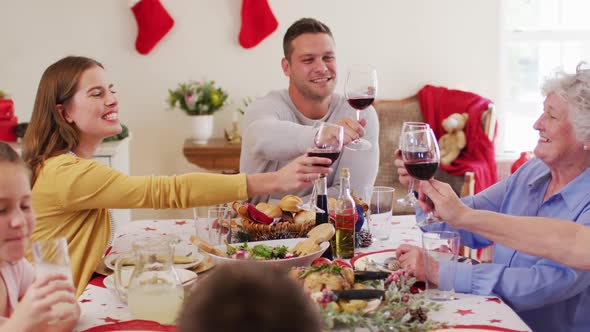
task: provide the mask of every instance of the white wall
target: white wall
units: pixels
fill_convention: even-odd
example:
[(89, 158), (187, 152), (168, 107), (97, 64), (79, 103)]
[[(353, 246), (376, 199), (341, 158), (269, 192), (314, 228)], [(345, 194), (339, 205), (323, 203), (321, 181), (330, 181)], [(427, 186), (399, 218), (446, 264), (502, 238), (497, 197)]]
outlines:
[[(39, 78), (46, 67), (61, 57), (72, 54), (92, 57), (103, 63), (118, 93), (122, 122), (130, 127), (133, 137), (131, 144), (131, 171), (132, 175), (177, 174), (197, 169), (186, 161), (182, 153), (183, 140), (191, 134), (186, 115), (179, 111), (166, 112), (167, 89), (175, 87), (178, 82), (190, 79), (213, 79), (225, 89), (235, 103), (216, 115), (215, 136), (222, 136), (224, 127), (230, 127), (231, 113), (244, 96), (261, 96), (271, 89), (287, 87), (287, 81), (280, 68), (283, 34), (291, 23), (301, 17), (316, 17), (331, 27), (336, 40), (340, 79), (337, 90), (341, 91), (346, 65), (356, 62), (368, 62), (377, 67), (380, 81), (379, 98), (402, 98), (414, 93), (425, 84), (444, 85), (448, 87), (465, 89), (481, 94), (494, 100), (499, 96), (499, 3), (494, 0), (300, 0), (268, 0), (279, 23), (278, 30), (253, 49), (244, 49), (237, 42), (240, 25), (241, 0), (161, 0), (177, 23), (171, 31), (148, 56), (139, 55), (134, 48), (137, 27), (128, 1), (116, 0), (89, 1), (85, 0), (20, 1), (0, 0), (0, 88), (12, 94), (20, 122), (29, 120)], [(136, 210), (133, 219), (152, 218), (186, 217), (193, 215), (187, 211), (164, 211)]]

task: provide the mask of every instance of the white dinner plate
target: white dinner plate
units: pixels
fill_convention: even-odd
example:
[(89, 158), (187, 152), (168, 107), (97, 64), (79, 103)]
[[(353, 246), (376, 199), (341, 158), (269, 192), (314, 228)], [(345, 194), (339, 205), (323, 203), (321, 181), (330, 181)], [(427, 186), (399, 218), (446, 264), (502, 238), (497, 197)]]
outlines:
[[(175, 269), (189, 269), (198, 265), (203, 261), (204, 257), (202, 254), (198, 253), (198, 249), (195, 247), (189, 254), (187, 257), (190, 257), (194, 259), (194, 261), (190, 263), (178, 264), (174, 264)], [(105, 266), (112, 270), (116, 269), (115, 268), (115, 262), (117, 258), (121, 256), (121, 254), (109, 254), (103, 258)]]
[(356, 256), (351, 259), (351, 263), (354, 269), (360, 271), (375, 270), (371, 266), (373, 262), (378, 265), (383, 265), (386, 259), (392, 257), (396, 257), (395, 253), (396, 249), (389, 249), (385, 250), (371, 253), (362, 253)]
[[(386, 259), (396, 257), (395, 249), (389, 249), (370, 253), (362, 253), (356, 256), (351, 259), (351, 263), (354, 269), (359, 271), (372, 270), (371, 263), (373, 262), (378, 265), (383, 265)], [(474, 265), (480, 263), (476, 260), (459, 256), (458, 261), (461, 263), (473, 264)], [(437, 255), (450, 257), (451, 254), (447, 253), (438, 252)]]

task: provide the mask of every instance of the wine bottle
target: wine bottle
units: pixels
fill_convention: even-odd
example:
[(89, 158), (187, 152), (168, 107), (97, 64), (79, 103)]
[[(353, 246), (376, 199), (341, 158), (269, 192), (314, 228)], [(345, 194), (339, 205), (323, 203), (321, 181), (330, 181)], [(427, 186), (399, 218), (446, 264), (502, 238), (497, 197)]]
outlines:
[(342, 168), (340, 175), (340, 194), (338, 198), (335, 211), (336, 217), (335, 226), (336, 232), (335, 236), (334, 255), (338, 258), (350, 259), (354, 256), (355, 236), (356, 206), (354, 200), (351, 195), (350, 184), (350, 173), (348, 168)]
[(316, 206), (324, 212), (316, 211), (316, 224), (320, 224), (329, 222), (329, 217), (327, 201), (327, 184), (326, 177), (319, 177), (316, 181), (317, 191), (316, 202)]
[[(316, 211), (316, 225), (329, 222), (329, 216), (327, 200), (327, 182), (326, 177), (321, 177), (316, 180), (316, 193), (317, 191), (316, 200), (316, 207), (323, 211)], [(332, 260), (333, 255), (331, 246), (329, 246), (327, 250), (321, 256)]]

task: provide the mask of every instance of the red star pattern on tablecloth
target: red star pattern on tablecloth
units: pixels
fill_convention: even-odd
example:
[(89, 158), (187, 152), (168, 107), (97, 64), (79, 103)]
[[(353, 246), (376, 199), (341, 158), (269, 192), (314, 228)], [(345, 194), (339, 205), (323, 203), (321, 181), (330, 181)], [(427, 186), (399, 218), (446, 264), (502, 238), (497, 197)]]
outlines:
[(149, 227), (145, 227), (144, 230), (147, 231), (156, 231), (157, 229)]
[(454, 312), (463, 316), (467, 315), (468, 314), (476, 314), (471, 310), (473, 309), (468, 309), (464, 310), (458, 309), (458, 310)]
[(486, 302), (495, 302), (499, 304), (502, 303), (500, 299), (498, 298), (492, 297), (488, 297), (487, 299), (486, 297)]
[(122, 320), (115, 319), (108, 316), (104, 318), (99, 318), (99, 319), (104, 321), (106, 323), (117, 323), (121, 321)]
[(415, 240), (411, 239), (403, 239), (400, 241), (408, 243), (411, 242), (415, 242)]
[(502, 321), (503, 320), (496, 319), (492, 319), (488, 321), (493, 324), (494, 323), (501, 323)]
[(78, 302), (83, 303), (92, 302), (92, 300), (90, 299), (83, 299)]
[(396, 221), (392, 221), (391, 224), (396, 225), (398, 225), (402, 222)]
[(188, 223), (185, 221), (177, 221), (176, 220), (175, 225), (184, 225)]

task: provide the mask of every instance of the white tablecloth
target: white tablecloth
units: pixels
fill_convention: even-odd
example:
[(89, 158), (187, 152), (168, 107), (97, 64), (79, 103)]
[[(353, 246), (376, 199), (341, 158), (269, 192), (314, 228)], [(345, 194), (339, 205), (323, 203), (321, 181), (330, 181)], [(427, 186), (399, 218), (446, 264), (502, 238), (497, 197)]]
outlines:
[[(434, 320), (446, 322), (452, 325), (477, 325), (481, 327), (510, 329), (517, 331), (531, 331), (528, 327), (509, 306), (500, 299), (492, 296), (480, 296), (468, 294), (457, 294), (457, 300), (445, 302), (441, 310), (429, 313), (429, 317)], [(74, 331), (83, 331), (92, 327), (107, 324), (118, 323), (133, 320), (127, 308), (112, 291), (104, 287), (100, 279), (95, 279), (86, 289), (80, 297), (79, 301), (82, 311), (80, 320)], [(115, 238), (115, 247), (117, 239), (124, 239), (122, 235), (146, 232), (157, 234), (176, 234), (181, 237), (182, 242), (187, 240), (194, 231), (194, 222), (190, 220), (141, 220), (118, 225), (118, 232)], [(403, 243), (420, 245), (420, 229), (415, 226), (415, 216), (394, 216), (391, 234), (389, 239), (385, 241), (375, 241), (370, 247), (357, 249), (357, 253), (366, 252), (371, 252), (394, 248)]]

